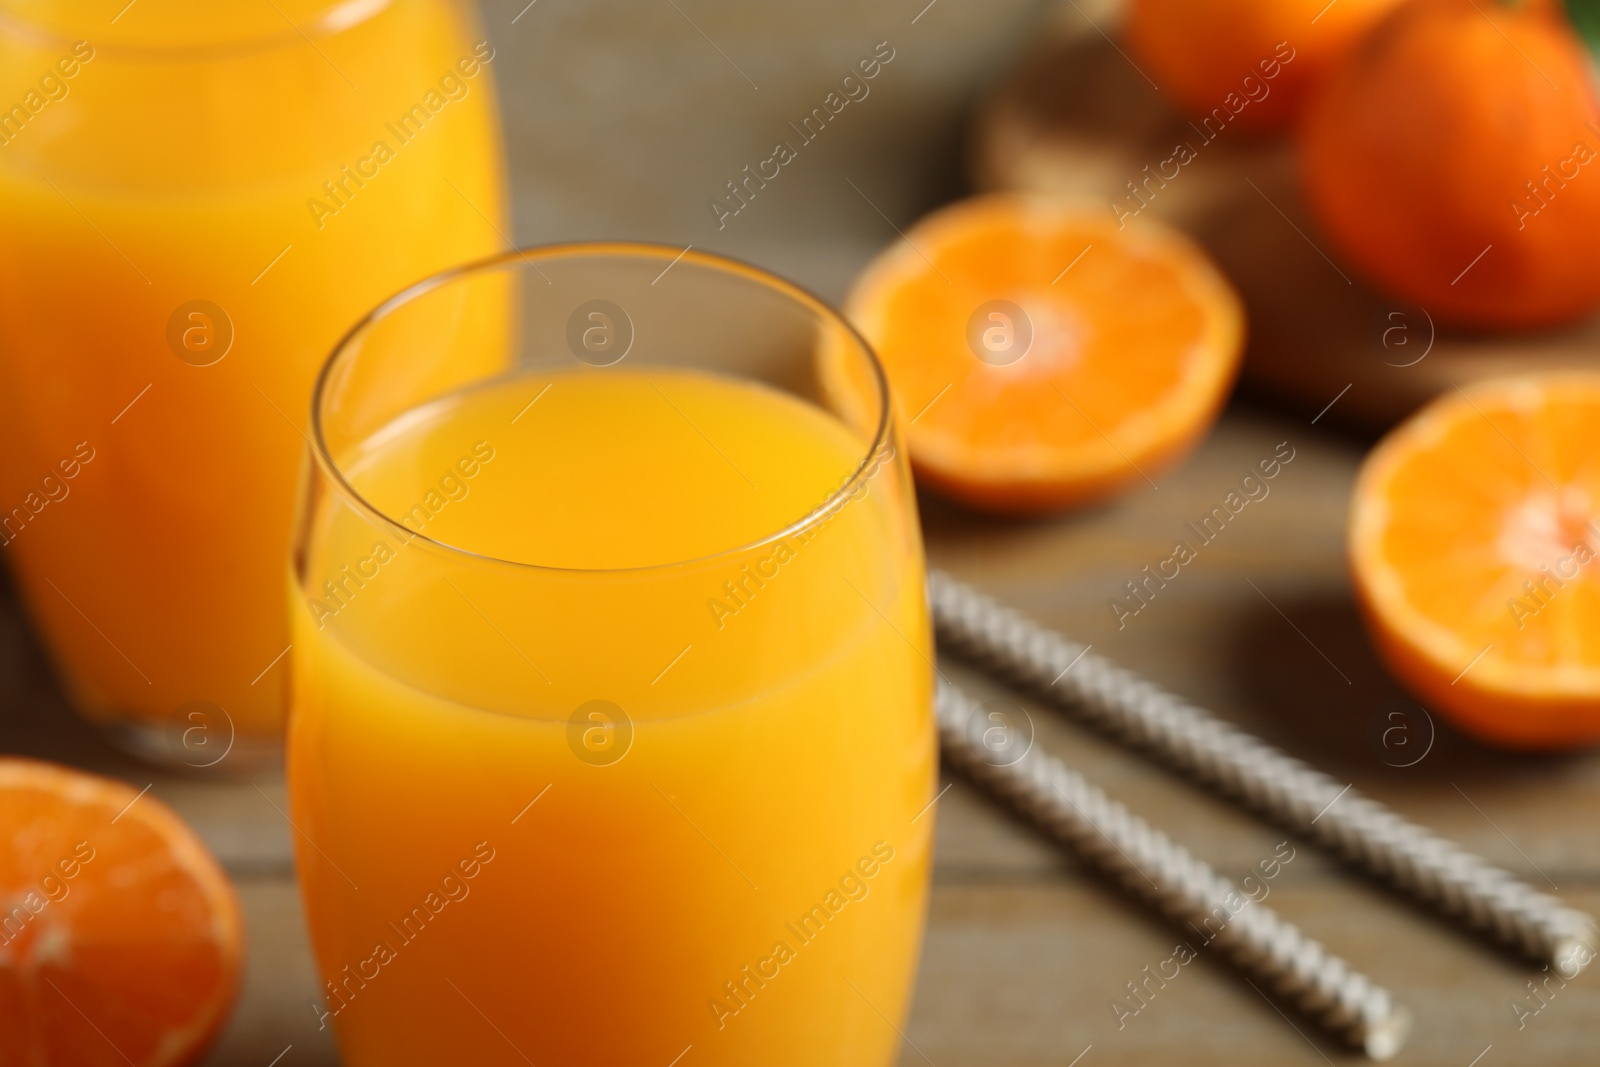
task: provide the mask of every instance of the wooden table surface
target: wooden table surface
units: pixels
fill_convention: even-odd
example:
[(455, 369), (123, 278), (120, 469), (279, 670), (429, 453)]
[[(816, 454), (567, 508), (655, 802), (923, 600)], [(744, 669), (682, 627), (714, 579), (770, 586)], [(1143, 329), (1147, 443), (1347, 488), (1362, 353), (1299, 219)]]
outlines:
[[(958, 133), (966, 107), (1023, 44), (1039, 4), (878, 4), (869, 9), (835, 0), (764, 16), (793, 23), (784, 33), (753, 24), (734, 0), (665, 4), (496, 1), (485, 12), (505, 96), (521, 241), (622, 234), (736, 252), (838, 297), (867, 255), (955, 186)], [(1116, 503), (1085, 514), (1040, 522), (989, 521), (925, 498), (924, 517), (931, 560), (1057, 627), (1588, 910), (1600, 911), (1600, 757), (1514, 757), (1482, 748), (1436, 720), (1425, 758), (1399, 768), (1426, 744), (1430, 723), (1414, 715), (1410, 749), (1384, 748), (1375, 725), (1404, 697), (1374, 658), (1352, 605), (1342, 557), (1347, 493), (1367, 442), (1261, 408), (1235, 404), (1190, 462)], [(1183, 937), (957, 780), (940, 802), (931, 917), (901, 1063), (954, 1067), (1355, 1062), (1302, 1017), (1287, 1015), (1206, 951), (1120, 1027), (1111, 1002)], [(0, 747), (116, 775), (161, 797), (193, 824), (235, 879), (246, 909), (250, 956), (244, 998), (206, 1065), (320, 1067), (338, 1060), (311, 1007), (317, 988), (295, 887), (281, 773), (213, 780), (154, 771), (117, 753), (71, 713), (12, 596), (0, 596)], [(1393, 991), (1417, 1013), (1416, 1034), (1398, 1062), (1426, 1065), (1592, 1064), (1600, 1011), (1600, 973), (1575, 979), (1520, 1025), (1509, 1004), (1539, 1008), (1526, 989), (1537, 970), (1441, 922), (1296, 840), (1294, 858), (1271, 885), (1270, 905)], [(1286, 837), (1037, 705), (1021, 699), (1044, 745), (1228, 875), (1239, 877)], [(775, 116), (805, 110), (847, 64), (885, 38), (900, 50), (853, 128), (803, 160), (742, 232), (717, 232), (703, 201), (770, 139)], [(1107, 603), (1282, 441), (1296, 451), (1282, 475), (1122, 630)], [(1004, 692), (951, 662), (948, 675), (987, 697)], [(714, 38), (762, 88), (753, 92), (706, 45)]]
[[(1486, 750), (1437, 721), (1432, 749), (1412, 767), (1410, 751), (1379, 744), (1372, 726), (1402, 694), (1374, 659), (1351, 603), (1341, 555), (1345, 499), (1364, 444), (1261, 410), (1235, 406), (1192, 460), (1132, 497), (1093, 513), (1038, 523), (991, 522), (925, 499), (925, 525), (933, 561), (1322, 768), (1583, 908), (1600, 911), (1600, 826), (1590, 813), (1600, 796), (1600, 757), (1516, 758)], [(1082, 1064), (1309, 1064), (1353, 1058), (1292, 1012), (1288, 1020), (1226, 964), (1204, 953), (1121, 1028), (1110, 1004), (1145, 967), (1166, 959), (1184, 934), (1155, 919), (958, 780), (940, 802), (930, 922), (903, 1063), (949, 1067), (1066, 1065), (1091, 1044)], [(246, 908), (251, 961), (243, 1001), (208, 1065), (261, 1067), (291, 1044), (285, 1067), (335, 1064), (337, 1058), (310, 1005), (317, 991), (293, 878), (281, 775), (214, 781), (155, 772), (112, 751), (68, 710), (12, 598), (0, 608), (0, 677), (5, 678), (5, 748), (92, 768), (152, 789), (196, 826), (236, 881)], [(1465, 1066), (1492, 1044), (1481, 1064), (1589, 1064), (1600, 1020), (1600, 979), (1585, 973), (1519, 1028), (1509, 1002), (1533, 1003), (1524, 985), (1537, 971), (1339, 866), (1305, 842), (1294, 841), (1295, 857), (1271, 885), (1269, 904), (1398, 995), (1418, 1016), (1403, 1063)], [(1270, 855), (1285, 836), (1033, 703), (1021, 699), (1044, 745), (1233, 878)], [(1164, 557), (1186, 521), (1207, 513), (1244, 471), (1286, 440), (1296, 452), (1264, 500), (1252, 504), (1120, 632), (1107, 603), (1144, 564)], [(947, 661), (951, 678), (988, 697), (1005, 692)], [(1416, 717), (1414, 744), (1425, 745), (1427, 725)]]

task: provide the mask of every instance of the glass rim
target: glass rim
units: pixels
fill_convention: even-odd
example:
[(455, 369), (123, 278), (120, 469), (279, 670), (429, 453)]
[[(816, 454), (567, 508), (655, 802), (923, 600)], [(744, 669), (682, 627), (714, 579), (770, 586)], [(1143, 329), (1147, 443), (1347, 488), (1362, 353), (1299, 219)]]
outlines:
[(0, 3), (0, 31), (16, 39), (42, 45), (69, 47), (86, 39), (98, 55), (102, 54), (115, 61), (171, 61), (223, 59), (242, 54), (269, 52), (332, 37), (366, 23), (393, 6), (396, 0), (328, 0), (312, 18), (297, 24), (284, 16), (284, 29), (246, 35), (236, 39), (175, 45), (119, 43), (93, 39), (82, 33), (65, 31), (37, 22)]
[[(888, 378), (876, 353), (857, 329), (841, 313), (809, 289), (762, 268), (733, 257), (654, 242), (598, 240), (515, 247), (434, 273), (394, 293), (367, 312), (337, 341), (319, 370), (310, 399), (310, 449), (313, 461), (349, 505), (368, 518), (397, 533), (404, 544), (419, 541), (444, 552), (472, 560), (530, 571), (571, 575), (639, 575), (713, 563), (718, 560), (744, 555), (817, 526), (842, 508), (877, 471), (877, 459), (891, 443), (893, 407)], [(876, 424), (864, 453), (845, 480), (817, 506), (781, 528), (756, 539), (698, 557), (630, 567), (562, 567), (505, 558), (473, 551), (413, 530), (369, 501), (349, 480), (329, 449), (321, 411), (333, 374), (351, 348), (375, 324), (405, 305), (454, 282), (524, 263), (537, 269), (537, 260), (606, 256), (626, 256), (675, 262), (684, 260), (761, 284), (811, 311), (819, 320), (834, 325), (855, 343), (871, 370), (878, 391)]]

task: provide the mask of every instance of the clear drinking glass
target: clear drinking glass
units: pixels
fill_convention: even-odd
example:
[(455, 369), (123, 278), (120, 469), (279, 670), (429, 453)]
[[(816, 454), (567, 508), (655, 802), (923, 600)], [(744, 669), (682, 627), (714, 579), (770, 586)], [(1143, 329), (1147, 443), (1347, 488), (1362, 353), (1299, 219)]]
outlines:
[(354, 317), (413, 279), (503, 247), (505, 197), (492, 48), (480, 37), (471, 0), (227, 0), (0, 0), (0, 547), (75, 705), (143, 754), (197, 766), (281, 746), (288, 637), (281, 592), (310, 390), (320, 362)]
[(390, 299), (354, 328), (329, 359), (313, 397), (313, 445), (294, 554), (290, 792), (300, 878), (324, 985), (325, 1017), (352, 1067), (445, 1063), (598, 1065), (687, 1063), (881, 1067), (894, 1061), (917, 958), (929, 867), (936, 754), (923, 557), (908, 469), (899, 453), (882, 371), (860, 336), (814, 297), (762, 271), (710, 255), (636, 244), (584, 244), (513, 252), (432, 278)]

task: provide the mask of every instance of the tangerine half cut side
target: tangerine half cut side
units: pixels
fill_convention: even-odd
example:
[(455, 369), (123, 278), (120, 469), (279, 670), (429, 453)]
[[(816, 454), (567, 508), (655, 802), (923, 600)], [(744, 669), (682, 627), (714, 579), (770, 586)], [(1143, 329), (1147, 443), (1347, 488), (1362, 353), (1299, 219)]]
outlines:
[(240, 908), (225, 874), (191, 830), (162, 802), (125, 784), (39, 761), (0, 757), (0, 1057), (0, 1063), (50, 1067), (180, 1067), (198, 1060), (224, 1023), (237, 993), (243, 941)]
[(1487, 381), (1447, 392), (1388, 435), (1365, 461), (1355, 488), (1349, 528), (1349, 555), (1355, 590), (1376, 647), (1393, 672), (1425, 701), (1478, 738), (1524, 750), (1563, 748), (1600, 742), (1600, 432), (1600, 373), (1557, 372)]
[[(955, 203), (922, 220), (867, 268), (846, 301), (846, 314), (877, 353), (888, 376), (898, 423), (919, 480), (975, 507), (1006, 513), (1038, 513), (1085, 504), (1149, 483), (1200, 439), (1223, 405), (1239, 367), (1245, 318), (1235, 291), (1203, 251), (1181, 234), (1145, 218), (1120, 227), (1101, 206), (1081, 206), (1019, 195), (993, 195)], [(832, 402), (853, 411), (862, 407), (863, 386), (823, 351), (821, 377)]]

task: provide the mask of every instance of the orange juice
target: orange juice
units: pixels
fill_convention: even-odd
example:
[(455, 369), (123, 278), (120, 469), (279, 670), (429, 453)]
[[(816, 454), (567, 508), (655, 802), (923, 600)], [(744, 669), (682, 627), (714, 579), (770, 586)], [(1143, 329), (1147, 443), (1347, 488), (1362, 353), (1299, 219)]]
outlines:
[(491, 48), (481, 41), (468, 10), (449, 0), (147, 0), (61, 4), (0, 0), (0, 547), (74, 699), (91, 717), (159, 727), (193, 699), (219, 704), (242, 736), (272, 737), (281, 727), (288, 626), (282, 608), (282, 574), (311, 383), (317, 366), (359, 311), (418, 277), (501, 246), (505, 209)]
[(904, 466), (877, 456), (851, 481), (870, 445), (830, 414), (766, 386), (690, 370), (649, 369), (519, 374), (450, 395), (403, 416), (334, 462), (371, 509), (342, 492), (326, 493), (307, 517), (294, 599), (295, 640), (289, 768), (300, 877), (325, 986), (318, 1017), (335, 1028), (346, 1064), (656, 1064), (881, 1067), (894, 1061), (920, 937), (933, 819), (932, 651), (914, 510)]

